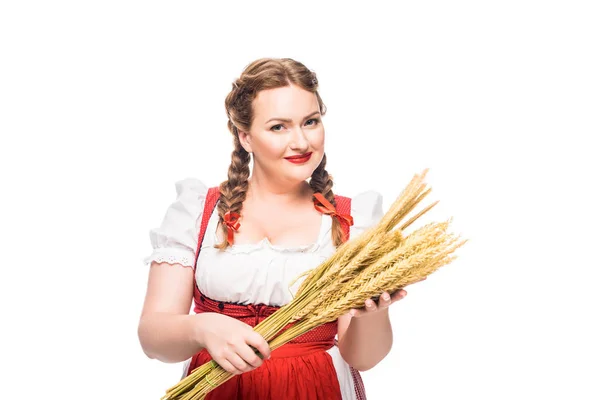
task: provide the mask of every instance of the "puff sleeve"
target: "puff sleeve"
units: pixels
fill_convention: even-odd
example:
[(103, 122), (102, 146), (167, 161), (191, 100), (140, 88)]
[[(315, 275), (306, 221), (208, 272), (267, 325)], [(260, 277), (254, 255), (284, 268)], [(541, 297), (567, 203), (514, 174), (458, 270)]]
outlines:
[(154, 261), (173, 264), (177, 263), (187, 267), (193, 267), (198, 238), (206, 196), (209, 188), (201, 181), (195, 178), (186, 178), (175, 183), (176, 193), (176, 200), (169, 206), (159, 227), (150, 230), (149, 235), (151, 244), (153, 249), (152, 253), (143, 259), (144, 263), (148, 264)]
[(382, 194), (373, 190), (362, 192), (352, 198), (351, 203), (351, 214), (355, 223), (350, 228), (350, 238), (354, 238), (362, 233), (367, 229), (377, 224), (383, 216), (383, 201)]

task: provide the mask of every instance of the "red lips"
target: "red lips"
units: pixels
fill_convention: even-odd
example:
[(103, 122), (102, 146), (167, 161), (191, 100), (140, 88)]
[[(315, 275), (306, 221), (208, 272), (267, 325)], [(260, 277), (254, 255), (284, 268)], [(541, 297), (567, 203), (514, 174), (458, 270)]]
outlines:
[(312, 153), (313, 152), (309, 152), (302, 155), (299, 155), (287, 157), (284, 157), (289, 160), (304, 159), (309, 158)]

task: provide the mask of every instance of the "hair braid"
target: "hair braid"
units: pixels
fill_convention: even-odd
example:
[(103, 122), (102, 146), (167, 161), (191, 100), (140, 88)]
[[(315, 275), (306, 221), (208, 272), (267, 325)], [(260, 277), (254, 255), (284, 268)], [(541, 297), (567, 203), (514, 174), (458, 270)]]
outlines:
[[(220, 196), (218, 204), (218, 212), (224, 239), (222, 242), (214, 246), (222, 250), (228, 246), (227, 238), (228, 232), (228, 227), (223, 222), (224, 215), (229, 211), (236, 212), (241, 215), (242, 206), (245, 199), (248, 188), (248, 181), (250, 174), (249, 164), (250, 160), (250, 155), (240, 144), (238, 135), (234, 134), (234, 149), (231, 155), (232, 162), (229, 167), (228, 174), (228, 179), (224, 181), (220, 184)], [(228, 125), (231, 130), (237, 131), (237, 127), (229, 120)]]
[[(333, 185), (333, 177), (325, 170), (326, 162), (326, 154), (324, 153), (322, 161), (312, 174), (310, 181), (310, 185), (314, 193), (320, 193), (336, 208), (335, 196), (332, 189)], [(343, 241), (343, 232), (341, 224), (338, 218), (332, 217), (332, 241), (337, 248)]]

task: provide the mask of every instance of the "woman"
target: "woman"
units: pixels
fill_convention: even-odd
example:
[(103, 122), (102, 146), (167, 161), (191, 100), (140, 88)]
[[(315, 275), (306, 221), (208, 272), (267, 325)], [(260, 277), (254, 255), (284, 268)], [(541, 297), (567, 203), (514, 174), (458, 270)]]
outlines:
[[(166, 362), (185, 362), (184, 377), (211, 358), (235, 376), (209, 393), (208, 399), (366, 399), (359, 372), (370, 369), (385, 357), (391, 348), (392, 334), (387, 307), (407, 294), (404, 289), (393, 294), (383, 293), (377, 304), (368, 298), (364, 307), (322, 326), (271, 352), (265, 339), (251, 328), (291, 300), (302, 279), (288, 289), (288, 284), (301, 273), (317, 266), (331, 255), (342, 241), (357, 235), (377, 222), (383, 215), (381, 194), (373, 191), (363, 192), (351, 199), (334, 195), (332, 178), (326, 170), (325, 139), (322, 118), (327, 111), (318, 92), (316, 75), (300, 63), (291, 59), (259, 59), (249, 65), (234, 83), (225, 103), (234, 145), (228, 179), (212, 192), (201, 180), (190, 178), (176, 182), (177, 199), (169, 208), (160, 227), (149, 232), (154, 252), (144, 260), (151, 265), (147, 292), (139, 327), (139, 339), (147, 356)], [(189, 314), (192, 297), (195, 301), (196, 314)], [(345, 212), (339, 210), (342, 199), (348, 207)], [(263, 359), (255, 354), (251, 346), (259, 350)], [(249, 164), (252, 158), (252, 175)]]

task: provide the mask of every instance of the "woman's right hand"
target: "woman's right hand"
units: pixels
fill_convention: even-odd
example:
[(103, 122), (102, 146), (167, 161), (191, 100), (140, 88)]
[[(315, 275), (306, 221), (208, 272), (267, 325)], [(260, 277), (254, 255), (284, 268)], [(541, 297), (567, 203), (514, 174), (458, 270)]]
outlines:
[[(271, 351), (267, 342), (264, 338), (249, 325), (234, 318), (222, 314), (210, 312), (197, 314), (201, 319), (199, 330), (200, 340), (214, 360), (225, 370), (235, 375), (250, 371), (261, 366), (264, 359), (270, 358)], [(250, 345), (259, 351), (263, 358), (262, 360)]]

